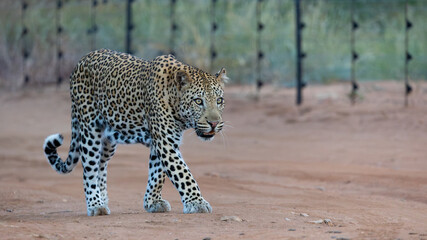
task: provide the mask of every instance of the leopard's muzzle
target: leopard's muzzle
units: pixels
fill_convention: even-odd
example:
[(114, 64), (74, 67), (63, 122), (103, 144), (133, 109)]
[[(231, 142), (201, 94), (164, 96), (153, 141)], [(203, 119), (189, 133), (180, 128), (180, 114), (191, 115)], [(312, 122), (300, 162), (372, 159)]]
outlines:
[(212, 140), (216, 133), (219, 133), (222, 129), (224, 124), (223, 121), (207, 121), (203, 123), (202, 122), (198, 122), (195, 129), (196, 133), (201, 139), (206, 140), (204, 141)]

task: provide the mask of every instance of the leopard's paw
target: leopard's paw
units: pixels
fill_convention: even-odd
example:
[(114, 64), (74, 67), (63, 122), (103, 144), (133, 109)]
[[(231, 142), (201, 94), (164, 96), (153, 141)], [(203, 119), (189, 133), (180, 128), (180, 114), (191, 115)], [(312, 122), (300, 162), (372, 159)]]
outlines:
[(171, 211), (171, 207), (168, 201), (164, 200), (165, 199), (162, 199), (158, 200), (152, 200), (154, 201), (144, 203), (144, 209), (148, 212), (154, 213), (157, 212), (166, 212)]
[(108, 215), (110, 214), (110, 211), (107, 205), (102, 206), (88, 207), (87, 211), (87, 215), (90, 216)]
[(198, 213), (210, 213), (212, 212), (212, 208), (208, 202), (202, 198), (202, 199), (197, 200), (189, 202), (184, 203), (184, 207), (183, 211), (185, 214)]

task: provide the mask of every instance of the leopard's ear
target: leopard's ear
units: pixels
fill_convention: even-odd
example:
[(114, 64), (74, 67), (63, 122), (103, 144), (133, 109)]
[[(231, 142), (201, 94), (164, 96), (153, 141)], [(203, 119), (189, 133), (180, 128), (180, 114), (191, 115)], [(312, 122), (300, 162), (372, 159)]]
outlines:
[(184, 70), (179, 70), (175, 72), (175, 81), (179, 90), (180, 90), (187, 85), (192, 81), (190, 75)]
[(226, 74), (226, 70), (223, 66), (219, 72), (215, 74), (217, 80), (222, 83), (227, 83), (229, 79), (227, 75)]

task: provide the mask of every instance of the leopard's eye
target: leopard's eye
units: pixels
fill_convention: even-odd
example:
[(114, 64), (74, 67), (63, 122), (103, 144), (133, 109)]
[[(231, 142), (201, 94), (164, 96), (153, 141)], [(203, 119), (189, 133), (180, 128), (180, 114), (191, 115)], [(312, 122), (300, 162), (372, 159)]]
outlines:
[(224, 103), (224, 99), (221, 97), (217, 99), (217, 104), (219, 105)]
[(194, 100), (197, 105), (203, 105), (203, 100), (199, 98), (195, 98)]

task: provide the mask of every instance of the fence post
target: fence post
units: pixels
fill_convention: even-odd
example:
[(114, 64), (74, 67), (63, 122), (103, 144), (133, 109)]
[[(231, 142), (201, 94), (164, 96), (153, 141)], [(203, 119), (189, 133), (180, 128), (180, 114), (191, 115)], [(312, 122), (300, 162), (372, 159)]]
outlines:
[(412, 60), (412, 56), (409, 52), (408, 45), (408, 33), (410, 29), (411, 29), (413, 25), (411, 21), (408, 18), (408, 1), (406, 0), (405, 3), (405, 21), (406, 25), (405, 38), (405, 107), (409, 106), (408, 105), (408, 99), (409, 95), (412, 91), (412, 87), (409, 83), (409, 75), (408, 66), (410, 61)]
[(132, 54), (132, 38), (131, 33), (134, 27), (132, 21), (132, 6), (133, 0), (127, 0), (126, 3), (126, 30), (125, 49), (126, 53)]
[(354, 1), (356, 0), (351, 0), (350, 12), (351, 16), (351, 40), (350, 38), (351, 44), (351, 79), (352, 89), (350, 93), (350, 99), (353, 106), (356, 102), (357, 96), (357, 91), (359, 87), (357, 81), (356, 82), (355, 67), (356, 62), (358, 59), (358, 54), (355, 50), (355, 32), (358, 28), (359, 26), (355, 19), (354, 14)]
[(57, 83), (58, 87), (62, 82), (61, 67), (61, 62), (63, 57), (63, 53), (61, 45), (61, 35), (63, 31), (63, 28), (60, 22), (61, 22), (61, 15), (60, 11), (63, 6), (63, 4), (62, 0), (57, 0), (56, 11), (55, 21), (56, 29), (56, 46), (57, 60), (56, 67)]
[(295, 0), (295, 5), (296, 27), (296, 50), (297, 54), (296, 58), (297, 62), (296, 67), (296, 81), (297, 79), (296, 88), (297, 92), (296, 103), (297, 105), (301, 105), (303, 100), (302, 91), (302, 90), (306, 85), (306, 84), (303, 80), (303, 78), (302, 73), (303, 75), (302, 63), (303, 57), (304, 59), (306, 55), (302, 50), (302, 30), (305, 26), (305, 24), (301, 21), (301, 17), (300, 0)]
[(264, 57), (264, 53), (261, 48), (261, 33), (264, 28), (264, 25), (261, 20), (261, 2), (264, 0), (257, 0), (256, 7), (256, 20), (257, 24), (256, 45), (256, 52), (257, 56), (256, 69), (257, 73), (256, 74), (257, 78), (256, 80), (257, 98), (259, 98), (261, 88), (264, 84), (262, 79), (261, 66), (261, 62)]
[(217, 54), (215, 46), (215, 34), (217, 30), (218, 26), (216, 20), (216, 6), (217, 0), (211, 0), (211, 25), (211, 34), (210, 45), (211, 43), (210, 50), (210, 65), (209, 69), (211, 73), (212, 72), (214, 71), (213, 66), (214, 68), (214, 62), (217, 56)]
[(176, 55), (175, 48), (175, 44), (176, 32), (178, 28), (178, 26), (176, 23), (175, 14), (176, 8), (176, 4), (177, 0), (170, 0), (170, 11), (171, 29), (170, 41), (169, 48), (170, 46), (169, 54)]
[(96, 34), (98, 30), (98, 26), (96, 24), (96, 8), (98, 4), (97, 0), (92, 0), (91, 4), (90, 17), (91, 26), (87, 33), (90, 35), (91, 39), (90, 43), (91, 45), (91, 51), (95, 50), (96, 46)]
[(29, 50), (27, 49), (26, 42), (27, 37), (29, 33), (29, 30), (25, 22), (25, 16), (27, 9), (29, 5), (28, 4), (25, 0), (21, 0), (21, 17), (22, 31), (21, 36), (22, 66), (22, 71), (23, 75), (24, 85), (28, 84), (30, 80), (30, 78), (27, 72), (27, 61), (30, 56)]

